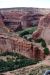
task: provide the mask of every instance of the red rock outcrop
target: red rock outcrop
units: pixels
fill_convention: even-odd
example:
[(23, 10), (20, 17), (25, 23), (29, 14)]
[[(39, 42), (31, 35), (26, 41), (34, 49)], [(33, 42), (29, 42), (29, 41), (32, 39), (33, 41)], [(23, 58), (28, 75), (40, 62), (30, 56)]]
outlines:
[(39, 28), (34, 32), (32, 34), (32, 38), (35, 40), (39, 38), (43, 30), (43, 28)]
[(1, 12), (0, 15), (0, 27), (3, 27), (4, 25), (4, 23), (2, 19)]
[[(25, 8), (20, 8), (18, 11), (18, 7), (17, 9), (2, 9), (0, 10), (2, 21), (7, 28), (9, 28), (10, 31), (16, 31), (24, 29), (28, 27), (31, 27), (35, 25), (38, 25), (40, 17), (44, 15), (45, 14), (41, 13), (38, 9), (34, 9), (34, 7), (32, 11), (30, 7), (30, 9), (28, 8), (29, 9)], [(36, 10), (36, 11), (35, 12), (35, 10)]]
[(29, 58), (34, 59), (32, 58), (39, 59), (44, 59), (44, 52), (42, 48), (40, 48), (37, 46), (26, 40), (16, 35), (17, 36), (13, 36), (11, 33), (11, 36), (4, 33), (5, 34), (0, 34), (0, 50), (1, 52), (6, 51), (14, 51), (23, 55)]
[(38, 21), (39, 23), (38, 28), (37, 32), (34, 32), (32, 36), (33, 36), (34, 39), (38, 38), (41, 34), (43, 30), (43, 26), (40, 24), (42, 24), (40, 19), (40, 23), (39, 20), (41, 16), (42, 17), (45, 13), (42, 13), (43, 10), (39, 11), (37, 8), (36, 11), (34, 10), (31, 11), (30, 9), (28, 10), (27, 10), (23, 9), (25, 10), (21, 9), (23, 10), (19, 9), (21, 10), (13, 9), (7, 9), (5, 10), (0, 10), (0, 17), (1, 15), (0, 22), (0, 27), (1, 25), (0, 30), (0, 49), (1, 53), (3, 51), (16, 51), (16, 52), (26, 56), (26, 57), (30, 58), (43, 59), (44, 57), (44, 53), (43, 49), (38, 47), (39, 46), (37, 46), (33, 44), (32, 46), (32, 43), (16, 35), (15, 37), (14, 33), (10, 34), (9, 32), (11, 31), (15, 31), (26, 28), (27, 27), (29, 27), (33, 25), (34, 24), (38, 24)]
[(5, 32), (9, 32), (10, 31), (5, 25), (2, 18), (1, 13), (0, 14), (0, 33)]
[(38, 25), (37, 31), (35, 31), (32, 35), (34, 40), (34, 36), (36, 40), (37, 36), (39, 39), (39, 37), (43, 38), (46, 42), (46, 43), (50, 45), (50, 13), (46, 15), (41, 18)]
[(40, 18), (46, 14), (50, 12), (50, 9), (46, 9), (32, 8), (13, 8), (9, 9), (0, 9), (0, 13), (2, 21), (0, 20), (2, 22), (0, 22), (3, 26), (3, 24), (8, 28), (9, 28), (10, 31), (16, 31), (21, 30), (28, 27), (36, 25), (38, 25), (39, 21)]
[[(23, 13), (12, 11), (14, 12), (8, 12), (10, 11), (7, 12), (3, 13), (5, 12), (1, 13), (2, 15), (3, 18), (4, 16), (3, 21), (6, 26), (7, 27), (14, 31), (25, 29), (26, 27), (30, 27), (34, 25), (33, 24), (37, 25), (39, 20), (39, 18), (43, 15), (38, 14), (40, 15), (37, 14), (35, 15), (31, 13), (27, 12), (21, 12)], [(37, 17), (37, 15), (38, 15), (38, 16)]]

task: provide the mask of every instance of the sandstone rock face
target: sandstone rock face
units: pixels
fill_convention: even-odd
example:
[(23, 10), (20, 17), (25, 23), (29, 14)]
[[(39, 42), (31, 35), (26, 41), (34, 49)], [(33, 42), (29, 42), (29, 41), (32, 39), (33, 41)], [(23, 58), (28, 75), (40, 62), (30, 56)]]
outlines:
[(16, 35), (17, 36), (13, 36), (11, 33), (11, 37), (9, 34), (9, 36), (6, 34), (0, 34), (0, 52), (9, 51), (13, 51), (21, 54), (29, 58), (34, 59), (32, 58), (39, 59), (44, 59), (44, 52), (42, 48), (41, 50), (38, 46), (34, 45), (30, 42)]
[(0, 15), (0, 27), (3, 27), (4, 25), (4, 23), (2, 19), (1, 12)]
[(38, 26), (37, 31), (35, 31), (32, 35), (34, 40), (35, 39), (36, 39), (40, 37), (44, 39), (46, 42), (46, 43), (50, 45), (50, 14), (48, 14), (44, 16), (40, 19)]
[(37, 27), (42, 28), (43, 28), (43, 29), (40, 36), (41, 37), (44, 39), (45, 39), (46, 43), (50, 45), (50, 14), (45, 15), (43, 18), (41, 18), (39, 22), (39, 26)]
[(40, 36), (43, 30), (43, 28), (38, 28), (34, 33), (33, 31), (32, 37), (34, 40), (38, 39)]
[(15, 32), (19, 30), (26, 29), (24, 28), (35, 26), (33, 25), (38, 25), (39, 21), (40, 18), (46, 14), (50, 12), (50, 10), (49, 9), (45, 9), (31, 8), (13, 8), (15, 9), (11, 8), (13, 9), (1, 9), (0, 12), (0, 17), (1, 15), (0, 20), (0, 22), (3, 26), (3, 24), (11, 31), (15, 31)]
[[(18, 31), (18, 30), (26, 28), (36, 24), (36, 26), (39, 22), (38, 29), (37, 31), (32, 34), (34, 35), (32, 35), (34, 39), (39, 38), (37, 37), (41, 36), (41, 34), (45, 27), (45, 25), (41, 24), (45, 21), (40, 20), (40, 23), (39, 21), (40, 17), (41, 17), (45, 14), (47, 14), (49, 10), (48, 9), (45, 13), (43, 9), (39, 10), (40, 9), (3, 9), (5, 10), (0, 10), (0, 49), (1, 53), (3, 51), (16, 51), (16, 52), (21, 54), (29, 58), (42, 59), (44, 58), (44, 53), (43, 49), (38, 47), (39, 46), (33, 45), (32, 44), (32, 43), (16, 35), (14, 35), (15, 33), (10, 34), (10, 31)], [(47, 18), (47, 21), (49, 24), (48, 20)], [(46, 17), (45, 15), (44, 17)]]
[(1, 13), (0, 15), (0, 33), (5, 32), (9, 32), (9, 30), (5, 25), (2, 18)]
[(46, 14), (50, 12), (50, 9), (45, 9), (31, 8), (13, 8), (15, 9), (12, 8), (10, 9), (1, 9), (0, 12), (0, 17), (1, 15), (0, 20), (0, 25), (5, 25), (5, 27), (9, 29), (11, 31), (15, 31), (15, 32), (19, 30), (26, 29), (24, 28), (35, 26), (33, 25), (38, 25), (39, 21), (40, 18)]
[[(30, 27), (34, 25), (37, 25), (40, 17), (43, 16), (41, 14), (37, 14), (35, 15), (27, 11), (28, 12), (20, 12), (22, 13), (18, 12), (14, 12), (16, 11), (10, 12), (9, 11), (7, 12), (3, 13), (5, 12), (1, 13), (4, 18), (3, 17), (3, 21), (6, 26), (7, 27), (11, 30), (16, 31), (24, 29), (27, 27)], [(37, 15), (38, 15), (38, 16), (37, 17)]]
[[(44, 14), (44, 9), (42, 10), (43, 9), (40, 10), (36, 8), (35, 9), (33, 8), (22, 8), (18, 9), (19, 8), (15, 9), (1, 9), (0, 11), (1, 15), (0, 13), (2, 21), (7, 28), (9, 28), (10, 31), (16, 31), (24, 29), (28, 27), (31, 27), (35, 25), (38, 25), (40, 17), (42, 17)], [(46, 12), (46, 14), (48, 10), (49, 11), (48, 9)]]

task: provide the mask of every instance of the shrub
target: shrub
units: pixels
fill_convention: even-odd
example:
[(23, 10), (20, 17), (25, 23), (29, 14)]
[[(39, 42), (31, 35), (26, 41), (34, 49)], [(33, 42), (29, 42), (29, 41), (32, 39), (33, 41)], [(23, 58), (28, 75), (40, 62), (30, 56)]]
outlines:
[(10, 60), (12, 59), (8, 57), (7, 60), (8, 61), (0, 60), (0, 72), (10, 71), (14, 70), (18, 68), (24, 67), (29, 65), (36, 64), (38, 61), (27, 58), (26, 57), (21, 55), (17, 53), (9, 52), (5, 52), (1, 55), (8, 55), (6, 54), (11, 55), (13, 54), (13, 56), (16, 55), (17, 56), (15, 60), (16, 61)]
[(42, 41), (41, 37), (40, 39), (36, 39), (35, 42), (38, 43), (42, 42)]
[(21, 37), (30, 33), (28, 31), (24, 31), (19, 34)]
[(46, 43), (44, 39), (40, 38), (40, 39), (35, 40), (35, 42), (40, 43), (41, 43), (42, 47), (46, 47)]
[(32, 41), (32, 37), (27, 37), (27, 40), (31, 42)]
[(44, 52), (47, 56), (49, 53), (49, 49), (47, 47), (44, 49)]
[(37, 27), (35, 26), (36, 27), (27, 28), (23, 30), (20, 32), (19, 31), (19, 36), (21, 36), (21, 37), (25, 35), (31, 34), (35, 31)]
[(46, 44), (44, 40), (41, 42), (42, 47), (46, 47)]

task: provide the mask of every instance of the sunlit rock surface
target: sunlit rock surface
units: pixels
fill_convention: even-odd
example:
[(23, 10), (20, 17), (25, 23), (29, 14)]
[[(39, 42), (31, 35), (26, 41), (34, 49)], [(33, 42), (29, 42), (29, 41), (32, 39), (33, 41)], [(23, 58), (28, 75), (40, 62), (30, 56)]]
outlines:
[[(36, 45), (33, 44), (32, 46), (32, 43), (20, 37), (16, 34), (14, 33), (9, 33), (11, 32), (15, 32), (19, 30), (26, 29), (24, 28), (35, 26), (33, 25), (38, 25), (37, 31), (36, 31), (32, 34), (33, 38), (33, 39), (37, 39), (37, 38), (41, 37), (45, 39), (45, 41), (49, 43), (48, 40), (49, 42), (50, 34), (49, 36), (50, 32), (50, 20), (49, 22), (50, 18), (50, 17), (48, 13), (50, 12), (50, 10), (48, 9), (41, 9), (35, 8), (37, 9), (31, 8), (27, 9), (29, 8), (25, 8), (21, 9), (23, 8), (18, 9), (14, 8), (16, 9), (1, 9), (0, 12), (0, 52), (8, 51), (12, 51), (12, 50), (29, 58), (34, 59), (32, 58), (39, 59), (43, 60), (45, 56), (44, 51), (42, 47), (41, 48), (35, 44)], [(40, 74), (38, 75), (42, 75), (42, 71), (41, 71), (43, 67), (41, 67), (41, 64), (45, 65), (48, 64), (47, 66), (50, 66), (50, 61), (49, 61), (45, 59), (46, 60), (42, 61), (42, 64), (40, 61), (40, 65), (38, 64), (40, 67), (41, 68), (37, 67), (36, 66), (36, 70), (34, 66), (36, 65), (29, 66), (21, 69), (19, 69), (11, 72), (7, 72), (3, 75), (29, 75), (31, 73), (36, 73), (33, 75), (37, 75), (38, 72)], [(47, 16), (43, 16), (47, 14), (48, 14)], [(44, 18), (41, 18), (42, 17)], [(48, 67), (47, 68), (48, 70)]]
[(50, 14), (48, 14), (44, 16), (40, 19), (38, 26), (37, 31), (33, 32), (32, 37), (33, 35), (33, 40), (34, 38), (34, 36), (36, 40), (36, 36), (38, 39), (40, 37), (44, 39), (49, 46), (50, 44)]
[(9, 35), (4, 33), (2, 34), (0, 34), (0, 51), (2, 52), (7, 51), (11, 51), (12, 52), (13, 51), (21, 54), (29, 58), (34, 59), (34, 58), (37, 59), (42, 59), (40, 60), (44, 59), (44, 55), (45, 56), (42, 46), (41, 48), (37, 46), (26, 40), (14, 34), (13, 36), (13, 34), (9, 34)]

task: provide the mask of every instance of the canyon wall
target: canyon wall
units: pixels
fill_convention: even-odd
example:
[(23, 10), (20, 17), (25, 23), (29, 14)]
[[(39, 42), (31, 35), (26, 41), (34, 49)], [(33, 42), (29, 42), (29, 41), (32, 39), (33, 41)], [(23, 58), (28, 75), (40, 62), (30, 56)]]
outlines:
[(50, 14), (48, 14), (44, 16), (39, 20), (39, 23), (36, 31), (35, 32), (34, 31), (32, 35), (33, 39), (35, 39), (39, 38), (39, 37), (44, 39), (45, 40), (47, 45), (50, 45)]
[[(14, 33), (10, 34), (11, 31), (15, 32), (19, 30), (26, 29), (24, 28), (31, 27), (37, 25), (38, 25), (40, 18), (45, 15), (49, 13), (50, 11), (49, 9), (45, 9), (31, 8), (17, 8), (13, 9), (14, 8), (10, 9), (0, 9), (0, 49), (1, 53), (3, 51), (16, 51), (16, 52), (21, 54), (29, 58), (43, 59), (44, 57), (44, 52), (42, 48), (39, 48), (39, 47), (24, 39), (18, 36)], [(36, 35), (34, 31), (33, 37), (33, 39), (35, 35), (37, 39), (41, 33), (43, 29), (39, 29)]]
[(19, 30), (26, 29), (24, 28), (31, 27), (37, 25), (38, 25), (40, 18), (46, 14), (48, 14), (50, 11), (49, 9), (45, 9), (35, 8), (12, 8), (8, 9), (0, 9), (0, 17), (1, 15), (0, 20), (2, 19), (3, 24), (1, 24), (0, 25), (3, 25), (4, 24), (7, 28), (9, 28), (10, 31), (15, 31), (15, 32)]
[(39, 47), (24, 39), (16, 35), (14, 37), (11, 33), (11, 36), (6, 34), (0, 34), (0, 52), (11, 51), (12, 52), (16, 52), (25, 56), (29, 58), (34, 59), (34, 58), (37, 59), (44, 59), (44, 55), (45, 57), (44, 53), (43, 48), (39, 48)]

